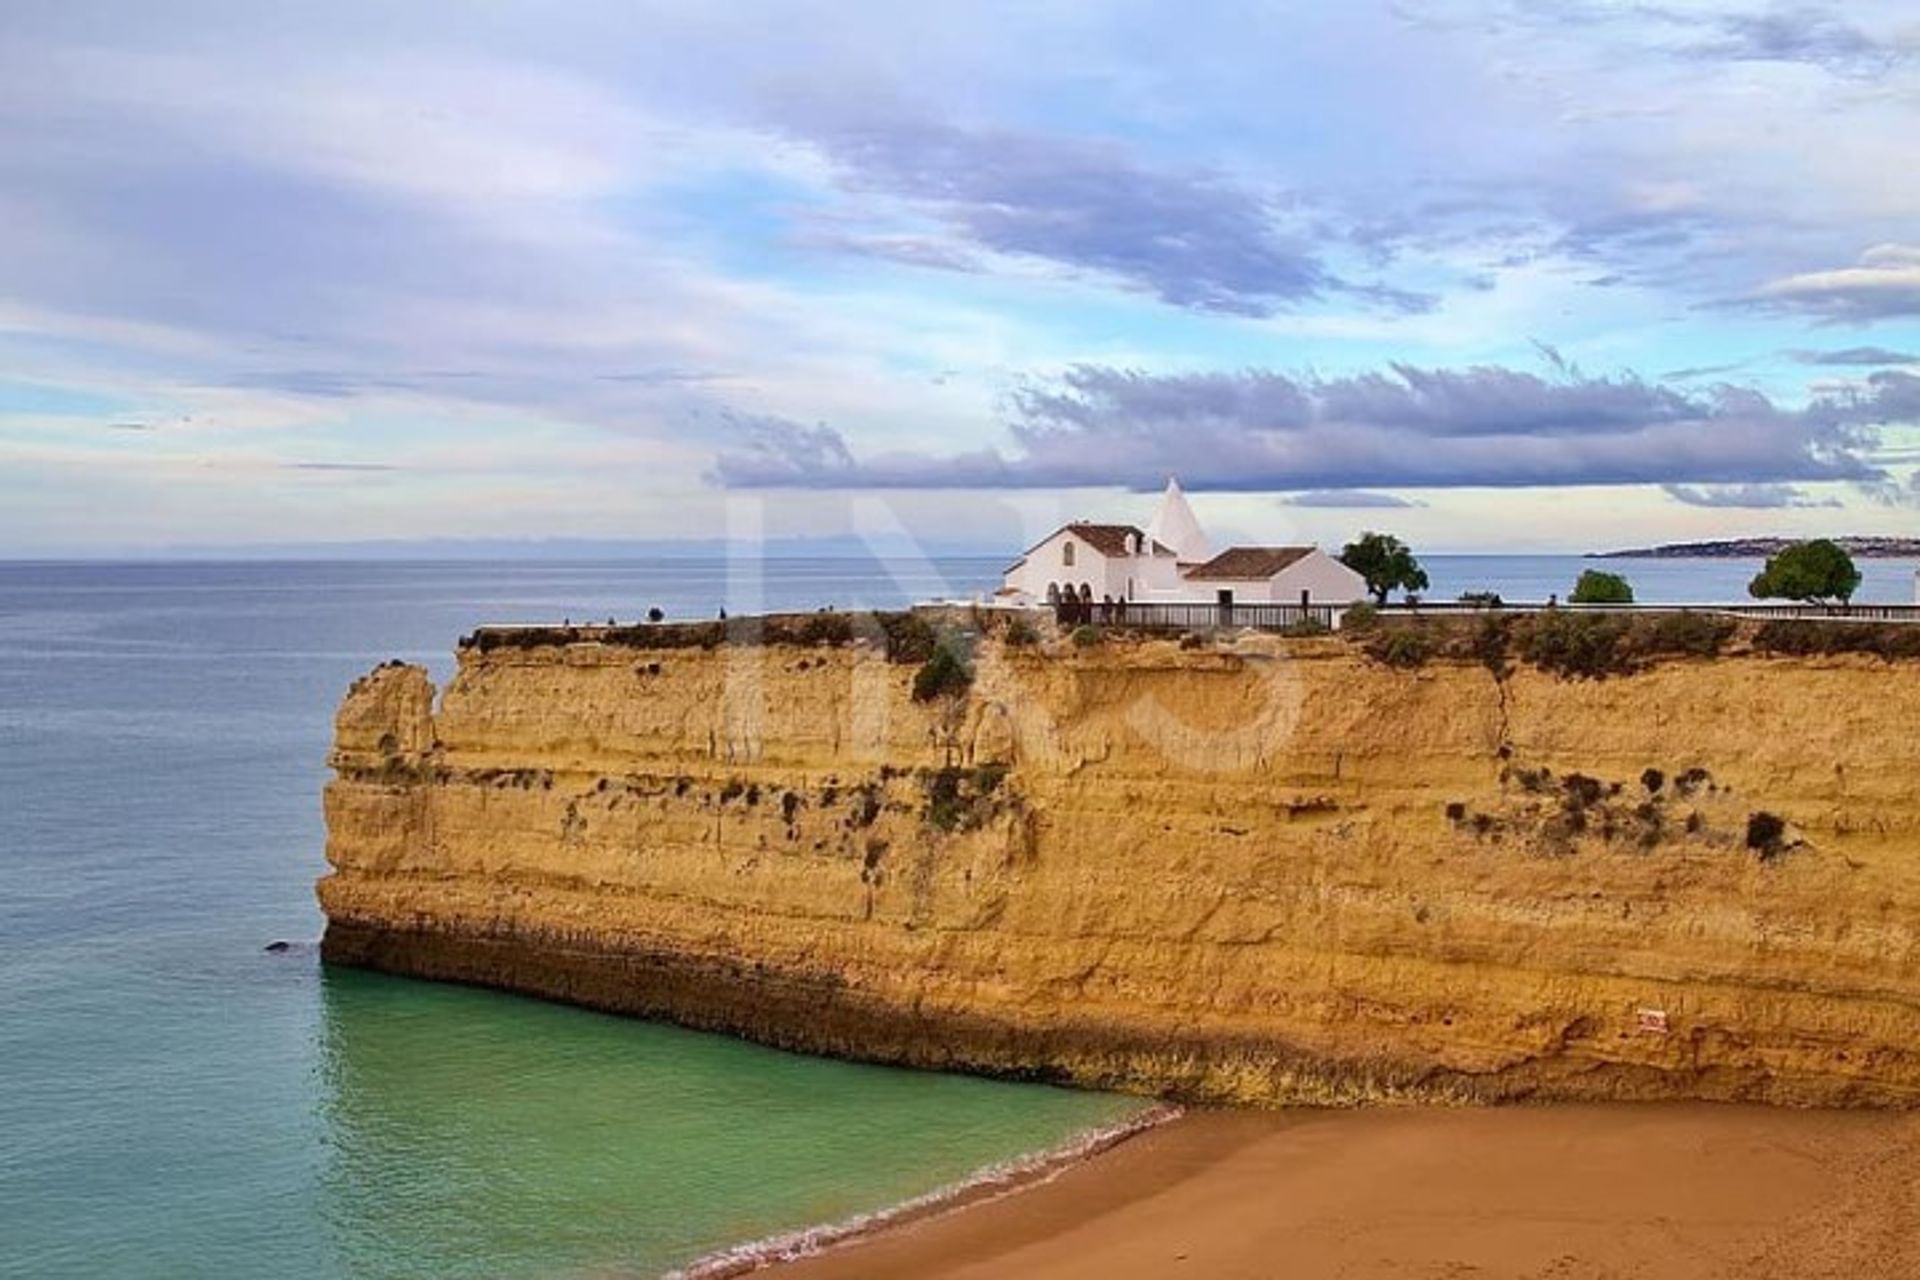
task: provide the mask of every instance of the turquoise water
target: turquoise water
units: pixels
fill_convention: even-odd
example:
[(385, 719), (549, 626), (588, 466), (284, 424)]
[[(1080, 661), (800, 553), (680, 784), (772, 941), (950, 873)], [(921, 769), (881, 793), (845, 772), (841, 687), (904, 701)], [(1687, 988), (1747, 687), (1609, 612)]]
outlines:
[[(644, 1276), (726, 1243), (882, 1206), (1128, 1113), (1133, 1101), (794, 1057), (735, 1042), (488, 993), (320, 969), (309, 947), (269, 956), (265, 942), (319, 936), (311, 883), (323, 871), (319, 798), (333, 707), (352, 677), (392, 656), (450, 669), (452, 640), (479, 621), (634, 618), (654, 604), (677, 616), (710, 616), (715, 609), (881, 606), (992, 585), (1001, 563), (995, 558), (906, 567), (842, 561), (785, 562), (746, 574), (723, 563), (569, 564), (0, 565), (0, 1276)], [(1582, 565), (1572, 557), (1432, 557), (1433, 598), (1488, 587), (1517, 600), (1566, 589)], [(1737, 597), (1753, 565), (1614, 561), (1650, 601)], [(1911, 563), (1868, 562), (1863, 599), (1908, 599)]]
[[(826, 1061), (509, 996), (320, 968), (309, 946), (272, 956), (264, 943), (318, 937), (311, 883), (323, 871), (319, 797), (333, 706), (353, 675), (393, 655), (447, 666), (451, 640), (478, 619), (708, 611), (724, 586), (724, 566), (608, 566), (0, 566), (0, 1276), (462, 1277), (645, 1276), (724, 1244), (884, 1206), (1132, 1111), (1133, 1100)], [(938, 583), (856, 564), (790, 566), (767, 603), (897, 603)]]

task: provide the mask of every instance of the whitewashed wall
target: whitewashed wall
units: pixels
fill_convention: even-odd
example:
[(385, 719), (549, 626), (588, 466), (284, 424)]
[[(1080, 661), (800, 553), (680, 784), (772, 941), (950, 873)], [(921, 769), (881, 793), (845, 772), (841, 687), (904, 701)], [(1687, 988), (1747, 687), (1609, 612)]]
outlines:
[(1364, 599), (1368, 595), (1364, 578), (1324, 552), (1316, 549), (1271, 579), (1271, 598), (1277, 603), (1297, 603), (1303, 590), (1309, 591), (1312, 602), (1345, 604)]
[[(1125, 599), (1129, 580), (1133, 577), (1137, 596), (1139, 571), (1145, 559), (1132, 557), (1107, 558), (1089, 543), (1062, 529), (1030, 552), (1021, 567), (1006, 577), (1006, 585), (1025, 593), (1037, 601), (1045, 602), (1048, 584), (1058, 584), (1064, 593), (1069, 583), (1076, 589), (1083, 583), (1089, 586), (1094, 602), (1104, 598)], [(1073, 546), (1073, 565), (1066, 564), (1066, 548)]]
[[(1229, 581), (1190, 581), (1181, 577), (1173, 556), (1106, 557), (1085, 541), (1063, 529), (1030, 552), (1022, 565), (1006, 577), (1006, 585), (1043, 603), (1050, 583), (1076, 589), (1085, 582), (1096, 604), (1104, 599), (1214, 602), (1220, 589), (1231, 589), (1238, 603), (1297, 603), (1304, 588), (1315, 603), (1348, 603), (1367, 597), (1363, 578), (1318, 549), (1272, 578)], [(1074, 565), (1066, 565), (1066, 546), (1074, 546)]]
[(1230, 580), (1199, 580), (1182, 583), (1183, 598), (1212, 603), (1221, 589), (1232, 590), (1235, 603), (1262, 603), (1299, 604), (1302, 590), (1310, 592), (1310, 602), (1318, 604), (1345, 604), (1364, 599), (1367, 594), (1364, 579), (1334, 558), (1317, 550), (1270, 578)]

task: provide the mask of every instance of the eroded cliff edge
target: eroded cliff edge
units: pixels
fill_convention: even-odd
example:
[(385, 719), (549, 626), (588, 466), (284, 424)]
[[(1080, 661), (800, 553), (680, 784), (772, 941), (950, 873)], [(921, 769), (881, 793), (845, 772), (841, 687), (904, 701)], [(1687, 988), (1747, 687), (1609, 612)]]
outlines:
[(537, 634), (513, 645), (465, 647), (440, 705), (423, 669), (390, 664), (357, 681), (340, 711), (326, 811), (332, 872), (321, 884), (327, 960), (519, 990), (825, 1053), (1215, 1100), (1268, 1103), (1386, 1098), (1692, 1097), (1903, 1106), (1920, 1097), (1920, 734), (1917, 668), (1863, 656), (1720, 655), (1593, 681), (1455, 658), (1400, 670), (1341, 640), (1256, 638), (1190, 651), (1167, 641), (978, 646), (964, 696), (915, 701), (914, 671), (871, 642), (662, 648)]

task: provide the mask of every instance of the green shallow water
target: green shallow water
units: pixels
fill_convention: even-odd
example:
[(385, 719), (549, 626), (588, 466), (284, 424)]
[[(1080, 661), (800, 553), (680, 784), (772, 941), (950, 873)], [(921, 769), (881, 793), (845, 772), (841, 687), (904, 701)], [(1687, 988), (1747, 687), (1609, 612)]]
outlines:
[(1119, 1119), (1138, 1104), (1111, 1097), (848, 1064), (770, 1051), (731, 1040), (485, 993), (337, 971), (324, 979), (319, 1106), (325, 1152), (316, 1187), (329, 1261), (345, 1274), (472, 1276), (647, 1273), (731, 1241), (845, 1216), (924, 1193), (1048, 1138)]
[[(478, 619), (635, 616), (657, 602), (679, 616), (710, 616), (728, 566), (690, 561), (675, 565), (236, 565), (0, 566), (0, 1277), (646, 1277), (724, 1245), (883, 1207), (1133, 1112), (1133, 1100), (828, 1061), (495, 993), (321, 968), (310, 945), (321, 929), (311, 886), (324, 869), (319, 801), (333, 708), (351, 678), (395, 655), (447, 667), (453, 639)], [(823, 600), (892, 605), (994, 568), (959, 566), (950, 578), (834, 563), (788, 566), (772, 578), (775, 608)], [(290, 954), (262, 952), (276, 938), (300, 942)]]

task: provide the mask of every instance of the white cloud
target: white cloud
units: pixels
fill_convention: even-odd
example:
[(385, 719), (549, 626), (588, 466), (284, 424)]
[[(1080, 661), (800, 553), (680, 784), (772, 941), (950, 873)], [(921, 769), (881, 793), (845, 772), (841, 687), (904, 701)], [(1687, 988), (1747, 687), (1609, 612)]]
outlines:
[(1837, 321), (1868, 322), (1899, 317), (1920, 317), (1920, 246), (1889, 243), (1874, 246), (1863, 252), (1856, 266), (1796, 274), (1767, 283), (1754, 296), (1763, 304), (1802, 311)]

